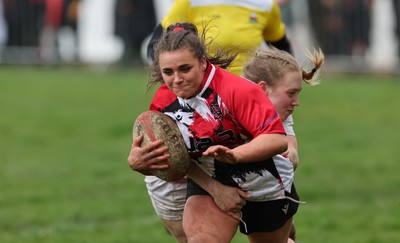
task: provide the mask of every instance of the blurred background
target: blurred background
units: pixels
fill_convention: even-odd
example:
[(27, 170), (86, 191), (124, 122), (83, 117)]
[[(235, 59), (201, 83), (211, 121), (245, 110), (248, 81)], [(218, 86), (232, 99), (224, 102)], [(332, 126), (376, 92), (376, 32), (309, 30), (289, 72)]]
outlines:
[[(144, 48), (154, 27), (173, 5), (171, 0), (0, 0), (0, 243), (46, 243), (95, 242), (174, 243), (153, 209), (141, 174), (132, 171), (127, 164), (127, 158), (132, 142), (132, 125), (136, 117), (148, 108), (154, 89), (146, 93), (147, 69), (144, 64)], [(321, 85), (313, 87), (304, 85), (299, 106), (294, 115), (296, 134), (299, 144), (300, 167), (296, 171), (296, 188), (304, 202), (295, 217), (298, 241), (312, 243), (366, 243), (399, 242), (400, 236), (400, 176), (399, 81), (400, 68), (399, 55), (399, 0), (279, 0), (296, 57), (302, 60), (306, 48), (321, 47), (326, 55), (326, 62), (321, 73)], [(237, 234), (232, 243), (247, 242), (245, 235)]]
[[(0, 0), (0, 63), (9, 64), (40, 64), (47, 65), (70, 64), (86, 64), (106, 67), (113, 66), (129, 67), (142, 64), (143, 49), (154, 27), (171, 7), (173, 0), (104, 0), (100, 1), (92, 0)], [(295, 0), (279, 0), (282, 10), (282, 14), (288, 29), (288, 34), (297, 56), (301, 57), (305, 48), (320, 46), (327, 56), (326, 70), (334, 72), (374, 72), (397, 73), (399, 62), (399, 0)]]

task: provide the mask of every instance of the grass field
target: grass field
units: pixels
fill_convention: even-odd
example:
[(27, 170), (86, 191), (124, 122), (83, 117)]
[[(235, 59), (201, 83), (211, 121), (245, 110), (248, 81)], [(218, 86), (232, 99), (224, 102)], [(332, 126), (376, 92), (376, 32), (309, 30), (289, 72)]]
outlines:
[[(131, 127), (136, 116), (147, 108), (152, 94), (145, 95), (146, 74), (143, 70), (96, 72), (84, 69), (76, 69), (0, 67), (0, 243), (113, 242), (155, 242), (170, 243), (174, 242), (166, 232), (151, 206), (143, 181), (143, 176), (130, 170), (126, 162), (131, 143)], [(301, 205), (296, 220), (298, 239), (304, 243), (356, 242), (365, 243), (398, 242), (400, 238), (400, 127), (400, 100), (398, 96), (400, 88), (400, 77), (322, 75), (323, 83), (316, 87), (305, 87), (301, 95), (301, 104), (294, 116), (301, 163), (296, 173), (297, 190), (306, 204)], [(233, 242), (246, 242), (246, 238), (238, 234)]]

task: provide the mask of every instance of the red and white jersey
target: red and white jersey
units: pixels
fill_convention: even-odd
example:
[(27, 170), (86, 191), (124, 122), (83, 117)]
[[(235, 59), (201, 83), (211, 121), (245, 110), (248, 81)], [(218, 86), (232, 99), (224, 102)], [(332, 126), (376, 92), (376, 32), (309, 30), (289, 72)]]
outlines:
[(292, 115), (289, 115), (286, 120), (283, 121), (283, 124), (286, 134), (291, 136), (295, 136), (294, 127), (293, 129), (293, 124), (294, 124)]
[(281, 156), (277, 155), (264, 161), (234, 165), (220, 162), (209, 156), (202, 156), (202, 152), (212, 145), (223, 145), (230, 148), (240, 145), (249, 141), (260, 134), (272, 134), (276, 133), (285, 134), (281, 119), (268, 98), (258, 85), (241, 77), (237, 76), (209, 63), (202, 84), (202, 91), (195, 97), (186, 100), (178, 97), (164, 84), (157, 90), (151, 104), (150, 109), (160, 111), (166, 114), (176, 122), (181, 132), (192, 159), (198, 162), (198, 166), (209, 175), (224, 184), (239, 187), (252, 195), (251, 201), (257, 201), (273, 200), (285, 197), (284, 191), (290, 191), (293, 180), (293, 168), (292, 163)]

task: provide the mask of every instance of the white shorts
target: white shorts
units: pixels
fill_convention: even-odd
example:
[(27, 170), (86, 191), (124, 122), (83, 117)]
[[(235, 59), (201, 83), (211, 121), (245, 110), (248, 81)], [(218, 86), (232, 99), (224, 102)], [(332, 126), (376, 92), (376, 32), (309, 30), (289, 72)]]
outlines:
[(185, 178), (178, 181), (169, 182), (162, 180), (157, 177), (153, 176), (146, 176), (145, 181), (148, 192), (154, 208), (159, 217), (165, 220), (182, 220), (184, 207), (186, 200), (187, 179)]

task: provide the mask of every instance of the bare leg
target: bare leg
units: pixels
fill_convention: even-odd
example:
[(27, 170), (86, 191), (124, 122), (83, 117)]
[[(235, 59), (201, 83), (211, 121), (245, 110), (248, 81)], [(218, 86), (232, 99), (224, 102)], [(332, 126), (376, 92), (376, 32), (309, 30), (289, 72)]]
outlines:
[(289, 237), (291, 239), (294, 241), (296, 240), (296, 230), (295, 225), (293, 220), (292, 224)]
[(180, 243), (187, 243), (187, 239), (182, 226), (182, 221), (178, 220), (172, 221), (174, 220), (164, 220), (163, 218), (163, 221), (168, 230), (175, 239)]
[(238, 220), (221, 211), (214, 202), (211, 196), (201, 195), (196, 195), (188, 198), (185, 206), (183, 220), (183, 226), (189, 243), (207, 242), (208, 243), (229, 243), (233, 238), (236, 232), (239, 222)]
[(251, 243), (266, 243), (264, 242), (273, 243), (282, 243), (295, 242), (290, 239), (289, 240), (289, 235), (292, 223), (292, 218), (290, 218), (282, 227), (274, 231), (270, 232), (259, 232), (248, 235), (249, 241)]

